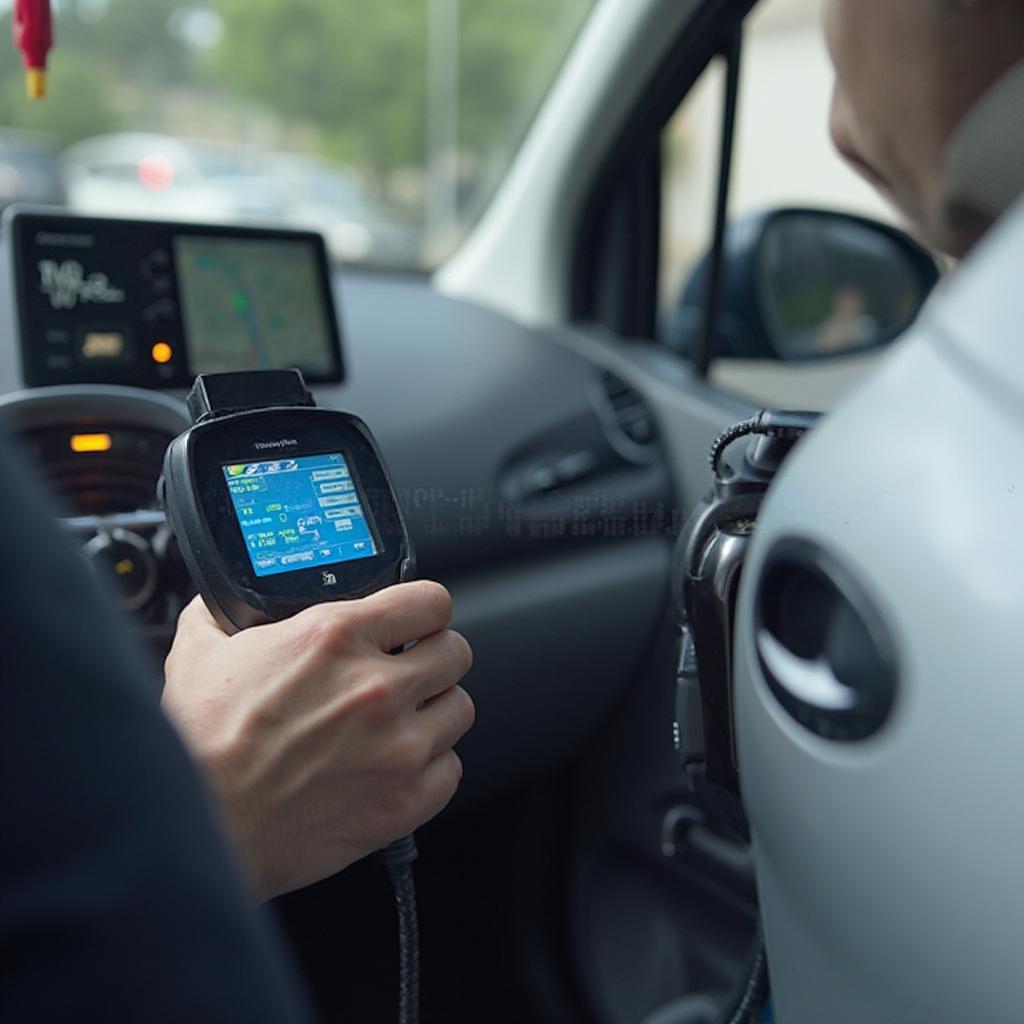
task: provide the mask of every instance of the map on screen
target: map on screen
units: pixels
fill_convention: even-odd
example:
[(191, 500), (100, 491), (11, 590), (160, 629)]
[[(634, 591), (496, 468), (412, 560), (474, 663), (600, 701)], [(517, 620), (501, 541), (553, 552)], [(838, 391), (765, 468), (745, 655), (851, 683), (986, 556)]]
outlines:
[(312, 243), (298, 240), (226, 238), (182, 234), (174, 238), (175, 260), (192, 372), (205, 373), (297, 367), (310, 374), (325, 375), (333, 370), (334, 342), (323, 295), (317, 253)]

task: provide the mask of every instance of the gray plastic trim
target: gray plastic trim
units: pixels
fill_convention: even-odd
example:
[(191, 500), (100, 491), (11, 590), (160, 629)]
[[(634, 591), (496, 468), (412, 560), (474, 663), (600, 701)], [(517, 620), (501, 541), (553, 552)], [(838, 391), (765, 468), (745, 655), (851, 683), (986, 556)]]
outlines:
[(66, 424), (78, 426), (90, 421), (130, 424), (164, 431), (175, 437), (190, 425), (190, 419), (183, 403), (165, 393), (115, 385), (76, 385), (53, 386), (16, 391), (0, 397), (0, 423), (9, 430), (26, 430)]

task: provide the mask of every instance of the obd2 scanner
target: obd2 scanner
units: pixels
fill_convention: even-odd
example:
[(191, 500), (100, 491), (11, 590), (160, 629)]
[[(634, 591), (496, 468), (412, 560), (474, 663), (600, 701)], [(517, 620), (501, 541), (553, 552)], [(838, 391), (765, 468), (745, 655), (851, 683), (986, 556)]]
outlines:
[[(391, 479), (370, 430), (358, 417), (317, 407), (298, 369), (198, 375), (187, 401), (194, 425), (170, 443), (157, 491), (188, 572), (215, 620), (226, 633), (286, 618), (316, 603), (361, 597), (414, 576), (413, 550)], [(400, 1023), (414, 1024), (418, 1017), (418, 947), (416, 905), (411, 866), (417, 852), (412, 836), (394, 842), (378, 854), (392, 880), (399, 911)]]

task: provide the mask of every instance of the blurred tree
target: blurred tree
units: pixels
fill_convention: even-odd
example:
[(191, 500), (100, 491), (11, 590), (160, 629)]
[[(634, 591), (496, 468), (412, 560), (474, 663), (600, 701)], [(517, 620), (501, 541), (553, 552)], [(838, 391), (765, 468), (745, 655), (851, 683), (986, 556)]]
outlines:
[(347, 0), (215, 0), (214, 6), (225, 22), (222, 39), (211, 55), (211, 73), (229, 89), (251, 99), (258, 99), (285, 117), (305, 119), (318, 126), (330, 155), (362, 164), (377, 171), (422, 161), (426, 57), (425, 48), (426, 8), (423, 2), (365, 4)]
[[(212, 56), (211, 72), (230, 89), (258, 99), (287, 117), (308, 118), (321, 128), (331, 154), (379, 171), (425, 161), (424, 114), (426, 100), (428, 0), (368, 4), (357, 0), (212, 0), (224, 23), (224, 35)], [(550, 82), (551, 75), (593, 0), (463, 0), (459, 8), (459, 147), (480, 156), (496, 143), (514, 149)]]
[(56, 14), (55, 31), (57, 45), (54, 60), (67, 52), (87, 54), (97, 61), (97, 73), (116, 75), (118, 79), (142, 90), (190, 81), (195, 75), (195, 55), (184, 39), (172, 31), (172, 20), (176, 12), (191, 5), (180, 0), (63, 0)]
[[(56, 14), (57, 47), (51, 59), (51, 99), (31, 106), (21, 100), (21, 71), (12, 53), (0, 72), (0, 122), (53, 131), (66, 141), (119, 127), (142, 127), (160, 132), (162, 103), (172, 91), (196, 90), (195, 103), (210, 103), (209, 91), (222, 90), (266, 109), (286, 124), (309, 126), (326, 155), (355, 163), (374, 173), (424, 164), (429, 0), (389, 0), (378, 4), (355, 0), (62, 0)], [(515, 148), (592, 0), (464, 0), (459, 4), (458, 77), (458, 151), (477, 164), (502, 165)], [(197, 12), (220, 22), (221, 31), (204, 47), (179, 29), (185, 16)], [(0, 36), (9, 37), (10, 12), (0, 18)]]
[(551, 78), (594, 0), (464, 0), (460, 8), (459, 74), (460, 82), (460, 138), (474, 149), (486, 149), (495, 143), (515, 149), (549, 86)]
[(594, 0), (466, 0), (460, 6), (459, 75), (459, 141), (462, 152), (470, 157), (471, 167), (466, 170), (468, 180), (461, 183), (462, 218), (472, 218), (479, 212), (511, 160), (544, 97), (559, 66)]
[[(127, 117), (139, 109), (153, 105), (148, 100), (169, 84), (194, 79), (195, 58), (186, 45), (169, 30), (170, 17), (182, 5), (180, 0), (64, 0), (55, 12), (55, 49), (48, 63), (48, 99), (34, 104), (25, 100), (22, 66), (13, 48), (9, 48), (9, 60), (0, 63), (0, 124), (50, 132), (65, 143), (124, 126)], [(11, 14), (8, 10), (0, 20), (0, 39), (10, 39)]]

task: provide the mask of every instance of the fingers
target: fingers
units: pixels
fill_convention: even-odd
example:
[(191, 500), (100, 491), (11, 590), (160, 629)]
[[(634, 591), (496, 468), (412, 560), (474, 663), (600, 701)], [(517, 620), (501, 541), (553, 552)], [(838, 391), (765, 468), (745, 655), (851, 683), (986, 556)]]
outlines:
[(395, 656), (396, 666), (409, 674), (408, 697), (415, 704), (426, 703), (453, 687), (471, 669), (473, 658), (472, 651), (468, 643), (462, 635), (452, 630), (443, 630), (418, 642), (414, 647)]
[(358, 616), (369, 638), (379, 650), (387, 653), (442, 630), (449, 624), (452, 612), (452, 602), (448, 591), (436, 582), (423, 580), (389, 587), (360, 600), (347, 605), (350, 612)]
[(172, 647), (167, 660), (168, 665), (177, 662), (194, 663), (204, 658), (210, 650), (218, 644), (226, 641), (227, 637), (214, 620), (201, 597), (196, 596), (180, 613)]
[[(452, 611), (451, 597), (443, 586), (431, 581), (418, 581), (394, 586), (358, 600), (320, 604), (300, 614), (308, 617), (312, 612), (323, 627), (325, 618), (333, 622), (339, 635), (348, 635), (353, 626), (359, 629), (371, 645), (386, 653), (405, 646), (444, 629), (450, 620)], [(180, 612), (178, 629), (191, 645), (217, 642), (226, 636), (198, 595)], [(290, 632), (289, 619), (279, 626)]]
[(185, 607), (181, 612), (178, 619), (179, 627), (186, 628), (195, 635), (223, 638), (225, 634), (217, 624), (201, 596), (196, 595)]
[(449, 803), (457, 790), (462, 777), (463, 769), (462, 763), (457, 754), (450, 750), (443, 753), (431, 761), (424, 771), (422, 783), (422, 798), (420, 819), (417, 825), (421, 825), (435, 816)]
[(461, 686), (454, 686), (427, 704), (418, 714), (420, 722), (426, 730), (431, 742), (429, 757), (430, 762), (452, 748), (472, 726), (475, 720), (475, 707), (468, 693)]

